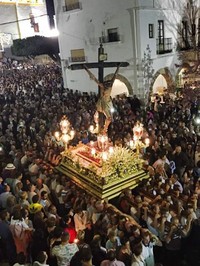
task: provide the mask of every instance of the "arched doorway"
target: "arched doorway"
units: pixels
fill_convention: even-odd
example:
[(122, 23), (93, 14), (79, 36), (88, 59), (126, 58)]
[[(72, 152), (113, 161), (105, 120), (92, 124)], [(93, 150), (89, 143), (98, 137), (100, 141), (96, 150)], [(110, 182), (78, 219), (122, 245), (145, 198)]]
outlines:
[[(115, 79), (114, 83), (112, 87), (111, 97), (113, 98), (117, 96), (117, 95), (124, 94), (127, 96), (133, 95), (133, 90), (131, 85), (129, 81), (123, 76), (119, 74), (118, 74), (116, 79)], [(109, 74), (104, 78), (105, 82), (107, 80), (111, 80), (113, 76), (113, 74)]]
[(175, 83), (171, 74), (171, 73), (168, 68), (163, 68), (156, 72), (156, 74), (154, 76), (151, 86), (151, 94), (156, 93), (157, 90), (166, 90), (166, 88), (168, 92), (174, 92), (175, 90)]
[(168, 87), (167, 81), (166, 81), (165, 77), (161, 74), (159, 74), (157, 78), (155, 80), (153, 85), (152, 92), (153, 94), (160, 93), (163, 89), (163, 91), (167, 89)]

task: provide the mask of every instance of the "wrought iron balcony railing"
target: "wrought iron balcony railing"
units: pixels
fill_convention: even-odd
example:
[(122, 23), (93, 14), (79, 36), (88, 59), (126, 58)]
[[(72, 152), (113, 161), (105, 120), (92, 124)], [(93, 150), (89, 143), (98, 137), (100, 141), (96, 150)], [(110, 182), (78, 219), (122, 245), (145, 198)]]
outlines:
[(102, 43), (118, 42), (122, 41), (121, 40), (121, 36), (118, 34), (114, 34), (116, 35), (111, 35), (103, 36), (99, 37), (99, 42)]
[(172, 38), (164, 38), (160, 39), (157, 39), (156, 42), (156, 48), (157, 54), (164, 54), (172, 52)]
[(69, 62), (86, 62), (86, 57), (85, 56), (81, 56), (79, 57), (71, 57), (69, 58)]

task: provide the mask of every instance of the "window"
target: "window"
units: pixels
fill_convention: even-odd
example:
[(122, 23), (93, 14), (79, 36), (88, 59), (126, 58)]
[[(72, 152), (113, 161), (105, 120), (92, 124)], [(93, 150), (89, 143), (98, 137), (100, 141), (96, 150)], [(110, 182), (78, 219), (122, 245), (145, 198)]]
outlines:
[(65, 6), (63, 8), (64, 11), (69, 11), (74, 10), (81, 9), (81, 5), (79, 1), (77, 0), (65, 0)]
[(85, 60), (85, 54), (84, 49), (73, 49), (75, 50), (71, 50), (71, 56), (70, 61), (73, 62), (85, 62), (86, 58)]
[(160, 47), (160, 49), (164, 50), (164, 22), (163, 20), (159, 20), (158, 23), (158, 43)]
[(111, 28), (113, 29), (108, 29), (108, 42), (116, 42), (120, 40), (119, 38), (118, 29), (119, 28)]
[(154, 38), (154, 25), (153, 24), (149, 24), (149, 38)]

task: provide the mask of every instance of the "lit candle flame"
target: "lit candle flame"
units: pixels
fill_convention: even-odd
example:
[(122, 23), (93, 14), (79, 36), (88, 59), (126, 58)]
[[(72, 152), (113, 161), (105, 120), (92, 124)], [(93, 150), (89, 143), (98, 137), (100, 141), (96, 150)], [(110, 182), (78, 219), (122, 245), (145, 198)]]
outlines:
[(114, 151), (114, 148), (113, 147), (109, 147), (109, 152), (111, 155)]
[(149, 146), (150, 142), (150, 140), (151, 139), (147, 138), (145, 140), (145, 145), (148, 146)]
[(93, 146), (94, 146), (94, 141), (90, 141), (90, 145)]
[(91, 154), (94, 155), (96, 154), (96, 149), (94, 148), (91, 149)]
[(108, 156), (107, 152), (103, 152), (102, 154), (102, 158), (105, 162), (107, 160)]
[(91, 124), (89, 128), (90, 132), (93, 132), (94, 130), (94, 126), (92, 125)]
[(60, 134), (57, 130), (54, 135), (57, 140), (59, 139), (60, 135)]
[(132, 140), (130, 140), (129, 144), (131, 148), (134, 146), (134, 141)]

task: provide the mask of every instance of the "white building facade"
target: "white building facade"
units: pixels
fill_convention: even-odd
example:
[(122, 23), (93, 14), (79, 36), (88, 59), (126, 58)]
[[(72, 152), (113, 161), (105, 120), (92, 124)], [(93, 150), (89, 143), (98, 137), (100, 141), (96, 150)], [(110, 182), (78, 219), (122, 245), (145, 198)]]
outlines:
[[(101, 42), (103, 45), (105, 57), (106, 62), (128, 62), (130, 66), (120, 68), (116, 83), (113, 84), (114, 95), (124, 92), (128, 95), (137, 95), (141, 98), (145, 98), (149, 94), (149, 89), (154, 90), (165, 88), (170, 88), (174, 86), (177, 69), (174, 64), (177, 63), (176, 41), (177, 37), (177, 23), (179, 23), (182, 15), (181, 10), (186, 1), (182, 0), (173, 1), (169, 0), (162, 1), (156, 0), (70, 0), (54, 0), (56, 22), (59, 33), (59, 41), (64, 83), (65, 87), (75, 90), (97, 92), (97, 85), (88, 76), (84, 69), (76, 70), (70, 70), (69, 65), (76, 63), (85, 63), (98, 62), (98, 49)], [(104, 78), (111, 77), (117, 68), (104, 68)], [(98, 69), (95, 68), (90, 70), (98, 79)]]
[(14, 39), (24, 38), (33, 36), (38, 35), (47, 36), (50, 30), (49, 25), (49, 20), (47, 15), (46, 4), (45, 0), (0, 0), (0, 35), (1, 45), (0, 50), (2, 51), (6, 48), (11, 46)]

